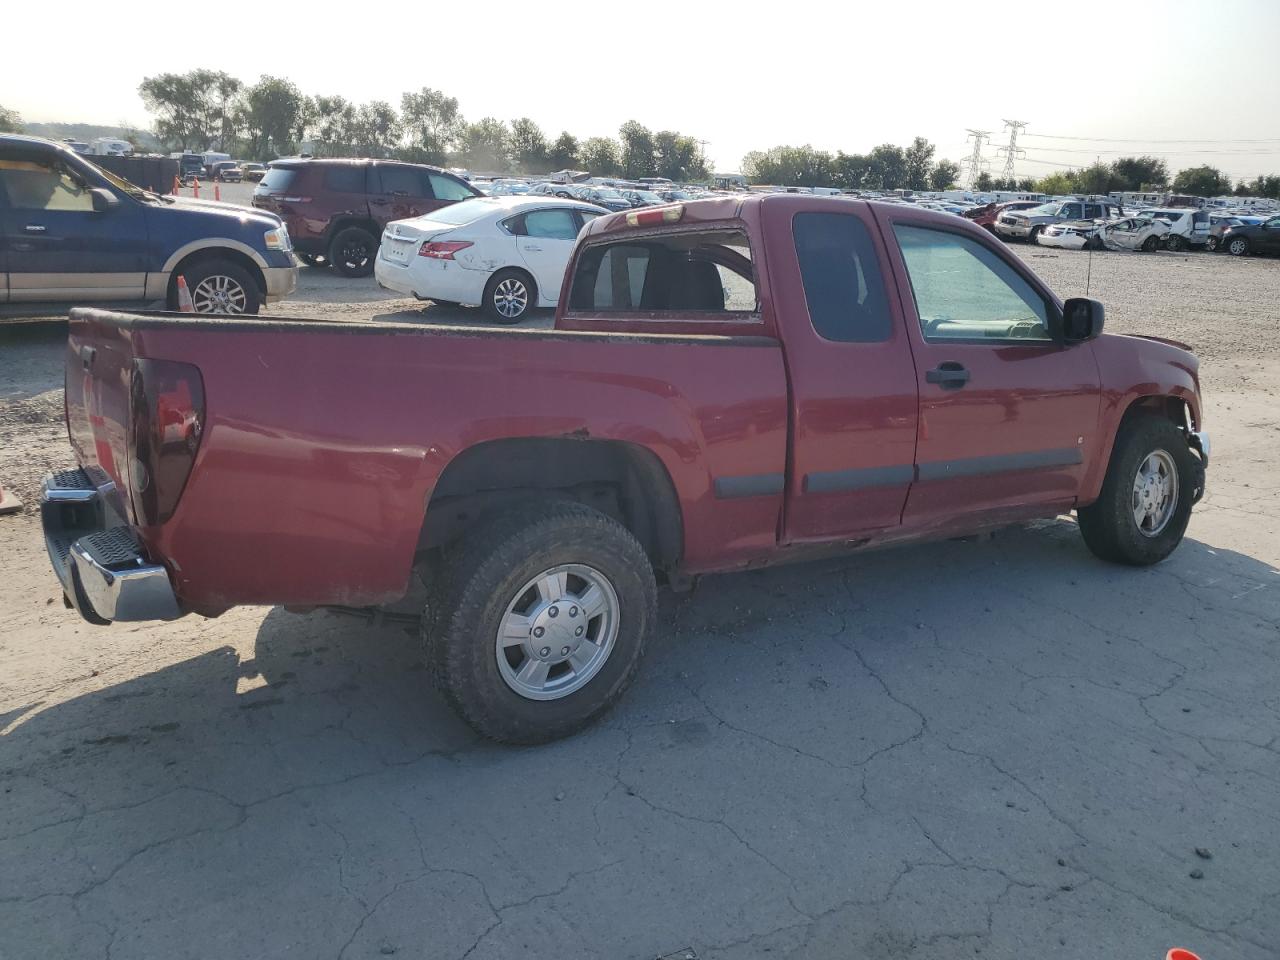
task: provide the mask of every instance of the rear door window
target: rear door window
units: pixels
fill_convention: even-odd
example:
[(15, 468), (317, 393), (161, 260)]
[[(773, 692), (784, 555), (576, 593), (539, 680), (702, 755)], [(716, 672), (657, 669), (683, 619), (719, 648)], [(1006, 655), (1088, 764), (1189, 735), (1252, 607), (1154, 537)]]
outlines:
[(570, 294), (570, 308), (584, 312), (658, 314), (706, 313), (728, 315), (752, 314), (758, 310), (753, 264), (746, 235), (739, 231), (718, 231), (705, 233), (680, 233), (591, 246), (578, 258)]
[(851, 213), (797, 213), (793, 222), (793, 236), (811, 323), (819, 336), (831, 341), (868, 343), (886, 341), (891, 335), (892, 323), (883, 276), (869, 232), (862, 219)]
[(578, 225), (572, 211), (565, 209), (534, 210), (524, 216), (524, 235), (540, 238), (570, 240), (576, 239), (578, 232)]
[(366, 193), (366, 187), (365, 167), (361, 166), (341, 164), (326, 167), (325, 186), (330, 192), (347, 193)]
[(378, 192), (391, 195), (415, 197), (430, 196), (425, 179), (417, 168), (390, 164), (377, 166), (380, 188)]

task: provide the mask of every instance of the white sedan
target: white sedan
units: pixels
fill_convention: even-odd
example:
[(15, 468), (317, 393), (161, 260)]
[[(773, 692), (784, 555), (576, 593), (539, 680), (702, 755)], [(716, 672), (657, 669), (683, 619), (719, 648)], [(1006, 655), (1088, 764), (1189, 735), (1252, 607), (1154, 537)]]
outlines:
[(559, 299), (561, 283), (578, 235), (585, 223), (607, 211), (587, 203), (544, 196), (505, 196), (476, 198), (452, 204), (418, 218), (394, 221), (386, 225), (375, 267), (375, 276), (382, 288), (438, 303), (481, 307), (498, 323), (515, 323), (525, 318), (534, 307), (554, 307)]

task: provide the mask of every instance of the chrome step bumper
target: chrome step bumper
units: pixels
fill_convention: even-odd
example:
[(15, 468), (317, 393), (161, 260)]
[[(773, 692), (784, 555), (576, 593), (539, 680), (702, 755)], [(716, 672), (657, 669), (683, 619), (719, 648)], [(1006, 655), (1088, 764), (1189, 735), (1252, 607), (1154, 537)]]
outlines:
[(91, 623), (174, 619), (183, 615), (164, 566), (149, 563), (136, 537), (122, 516), (114, 483), (100, 471), (79, 469), (54, 474), (45, 479), (40, 495), (41, 513), (46, 546), (52, 566), (62, 586), (66, 602)]

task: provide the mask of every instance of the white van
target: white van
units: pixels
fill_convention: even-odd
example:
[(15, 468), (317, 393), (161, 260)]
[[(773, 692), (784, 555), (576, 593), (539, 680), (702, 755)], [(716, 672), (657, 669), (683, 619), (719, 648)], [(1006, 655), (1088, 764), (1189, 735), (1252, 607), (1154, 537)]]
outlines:
[(1211, 225), (1209, 211), (1198, 208), (1177, 207), (1179, 208), (1148, 208), (1140, 210), (1137, 215), (1140, 218), (1161, 220), (1169, 224), (1170, 229), (1163, 242), (1166, 249), (1173, 250), (1184, 250), (1190, 247), (1204, 247), (1209, 239)]
[(89, 151), (92, 155), (105, 156), (126, 156), (132, 153), (132, 145), (129, 141), (115, 138), (97, 138), (90, 144)]

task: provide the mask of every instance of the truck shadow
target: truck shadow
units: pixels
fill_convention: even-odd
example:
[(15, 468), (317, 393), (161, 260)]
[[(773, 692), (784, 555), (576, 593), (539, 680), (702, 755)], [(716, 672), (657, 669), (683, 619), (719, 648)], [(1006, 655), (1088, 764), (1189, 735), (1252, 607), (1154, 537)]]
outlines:
[[(637, 684), (606, 720), (576, 738), (536, 750), (515, 750), (480, 742), (427, 683), (415, 629), (394, 625), (375, 628), (326, 613), (296, 616), (274, 608), (262, 621), (250, 659), (227, 646), (55, 705), (33, 700), (0, 717), (0, 778), (6, 791), (0, 850), (6, 862), (35, 858), (9, 881), (17, 884), (59, 845), (78, 842), (57, 832), (74, 820), (81, 836), (94, 830), (85, 818), (178, 796), (214, 796), (244, 813), (272, 800), (383, 776), (412, 787), (423, 804), (449, 790), (464, 793), (520, 776), (532, 763), (558, 765), (560, 789), (572, 793), (613, 768), (623, 739), (650, 737), (663, 748), (646, 756), (652, 778), (688, 750), (723, 736), (752, 735), (839, 763), (857, 764), (928, 729), (961, 729), (948, 703), (971, 698), (977, 676), (983, 700), (965, 708), (964, 735), (974, 751), (999, 755), (1017, 718), (1046, 708), (1043, 698), (1073, 695), (1038, 683), (1061, 678), (1155, 697), (1143, 709), (1171, 724), (1179, 723), (1179, 708), (1158, 699), (1182, 674), (1202, 663), (1236, 661), (1219, 676), (1200, 676), (1197, 685), (1219, 699), (1217, 728), (1228, 731), (1252, 712), (1276, 717), (1274, 637), (1280, 618), (1280, 570), (1254, 558), (1188, 539), (1167, 563), (1144, 571), (1105, 566), (1087, 555), (1071, 522), (1056, 521), (980, 543), (947, 543), (707, 580), (693, 596), (663, 596), (660, 626)], [(698, 777), (733, 781), (742, 753), (703, 752)], [(165, 830), (201, 830), (208, 805), (168, 814)], [(1271, 690), (1269, 707), (1228, 682), (1245, 670)], [(1051, 723), (1032, 732), (1047, 753), (1060, 747)]]

